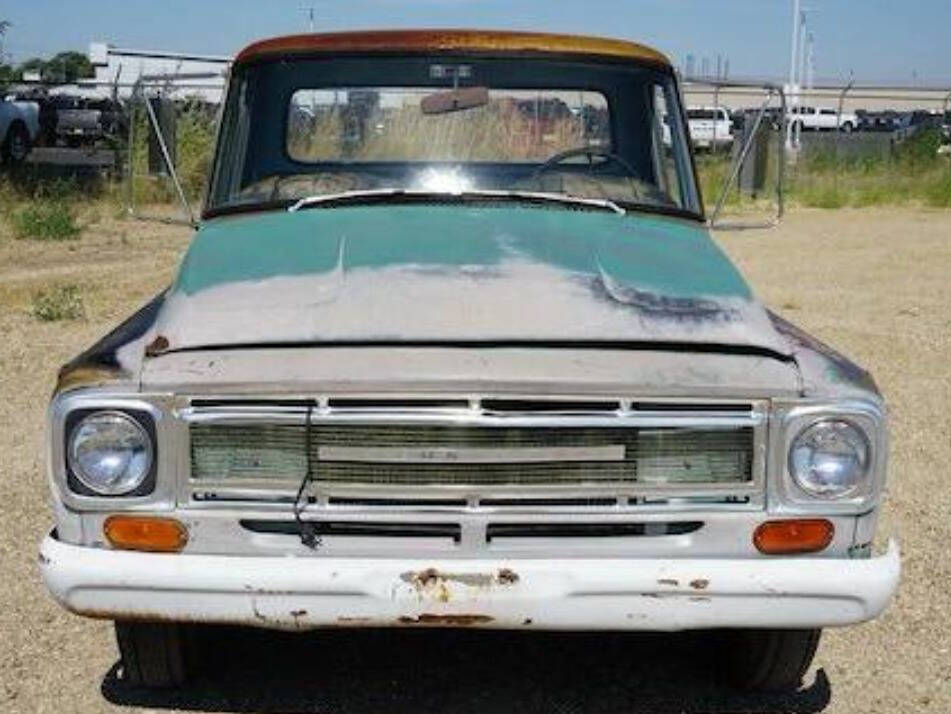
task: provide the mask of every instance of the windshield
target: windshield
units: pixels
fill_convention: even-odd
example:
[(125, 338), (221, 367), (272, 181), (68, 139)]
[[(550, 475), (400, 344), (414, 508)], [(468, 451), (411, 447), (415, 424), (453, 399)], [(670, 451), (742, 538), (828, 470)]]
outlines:
[(676, 88), (670, 73), (639, 64), (528, 59), (519, 61), (480, 57), (374, 57), (323, 59), (287, 59), (236, 67), (227, 100), (207, 208), (211, 211), (365, 191), (398, 190), (453, 194), (483, 191), (499, 194), (544, 193), (566, 198), (607, 200), (628, 207), (654, 208), (700, 214), (699, 202), (683, 132)]

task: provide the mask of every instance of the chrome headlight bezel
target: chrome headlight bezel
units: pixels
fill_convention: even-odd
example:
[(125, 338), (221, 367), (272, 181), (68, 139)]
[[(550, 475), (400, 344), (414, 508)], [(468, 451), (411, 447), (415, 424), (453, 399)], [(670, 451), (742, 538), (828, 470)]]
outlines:
[[(768, 499), (771, 511), (789, 513), (860, 514), (874, 509), (880, 501), (884, 485), (887, 460), (887, 422), (883, 404), (871, 401), (848, 401), (839, 403), (789, 404), (778, 405), (775, 414), (778, 425), (772, 442), (770, 464), (771, 478)], [(791, 450), (797, 438), (812, 426), (822, 422), (842, 421), (857, 429), (865, 438), (868, 449), (868, 460), (864, 477), (849, 492), (833, 496), (813, 492), (804, 487), (792, 472), (790, 461)]]
[[(93, 408), (76, 410), (67, 416), (64, 432), (65, 443), (64, 448), (67, 484), (71, 491), (82, 495), (112, 498), (117, 497), (144, 496), (154, 491), (156, 476), (156, 438), (154, 422), (148, 412), (126, 409), (97, 409)], [(96, 417), (100, 417), (118, 420), (128, 425), (144, 439), (147, 457), (147, 463), (144, 471), (132, 487), (112, 489), (97, 486), (89, 474), (84, 473), (76, 455), (76, 439), (83, 426)]]
[[(133, 394), (115, 390), (93, 389), (72, 390), (57, 394), (51, 402), (48, 413), (47, 440), (47, 473), (54, 498), (69, 510), (77, 512), (138, 511), (164, 511), (174, 508), (176, 501), (176, 486), (182, 459), (187, 458), (187, 449), (170, 448), (177, 444), (181, 436), (176, 429), (176, 420), (169, 417), (175, 404), (167, 395)], [(67, 457), (69, 436), (73, 427), (84, 416), (96, 411), (117, 411), (146, 419), (153, 442), (153, 458), (149, 476), (142, 487), (126, 495), (100, 495), (77, 485), (78, 480), (71, 476)]]

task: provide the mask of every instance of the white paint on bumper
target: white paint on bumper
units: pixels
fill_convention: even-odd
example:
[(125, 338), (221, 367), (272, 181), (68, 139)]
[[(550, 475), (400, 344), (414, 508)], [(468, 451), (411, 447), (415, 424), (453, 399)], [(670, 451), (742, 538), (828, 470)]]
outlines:
[(899, 584), (900, 560), (897, 544), (892, 540), (885, 555), (871, 559), (785, 558), (738, 560), (696, 559), (541, 559), (425, 561), (369, 558), (265, 557), (148, 554), (69, 545), (47, 536), (40, 547), (42, 577), (55, 598), (68, 610), (93, 617), (220, 622), (286, 629), (332, 626), (477, 626), (505, 628), (637, 630), (676, 630), (723, 627), (820, 627), (846, 625), (872, 619), (883, 611)]

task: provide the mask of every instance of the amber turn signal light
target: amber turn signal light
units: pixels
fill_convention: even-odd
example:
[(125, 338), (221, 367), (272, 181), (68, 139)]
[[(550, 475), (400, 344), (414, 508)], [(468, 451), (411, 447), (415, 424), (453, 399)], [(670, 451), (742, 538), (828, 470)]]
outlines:
[(826, 548), (832, 541), (835, 531), (834, 526), (830, 521), (823, 519), (797, 519), (795, 520), (769, 521), (758, 526), (753, 535), (753, 543), (760, 552), (771, 555), (782, 555), (817, 552)]
[(185, 526), (175, 519), (145, 516), (112, 515), (105, 520), (103, 527), (104, 534), (111, 545), (118, 549), (158, 552), (177, 552), (182, 550), (187, 542), (188, 536)]

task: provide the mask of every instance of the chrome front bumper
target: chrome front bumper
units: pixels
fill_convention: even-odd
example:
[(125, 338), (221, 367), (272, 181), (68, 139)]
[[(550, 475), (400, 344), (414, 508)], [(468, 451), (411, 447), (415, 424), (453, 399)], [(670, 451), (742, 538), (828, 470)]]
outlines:
[(101, 618), (230, 623), (280, 629), (301, 629), (341, 626), (478, 626), (506, 629), (682, 630), (730, 627), (805, 628), (848, 625), (872, 619), (884, 610), (897, 588), (900, 571), (899, 546), (892, 540), (883, 556), (861, 560), (801, 557), (737, 559), (598, 559), (418, 560), (363, 558), (237, 556), (139, 553), (69, 545), (47, 535), (41, 545), (39, 557), (43, 579), (56, 600), (74, 613)]

